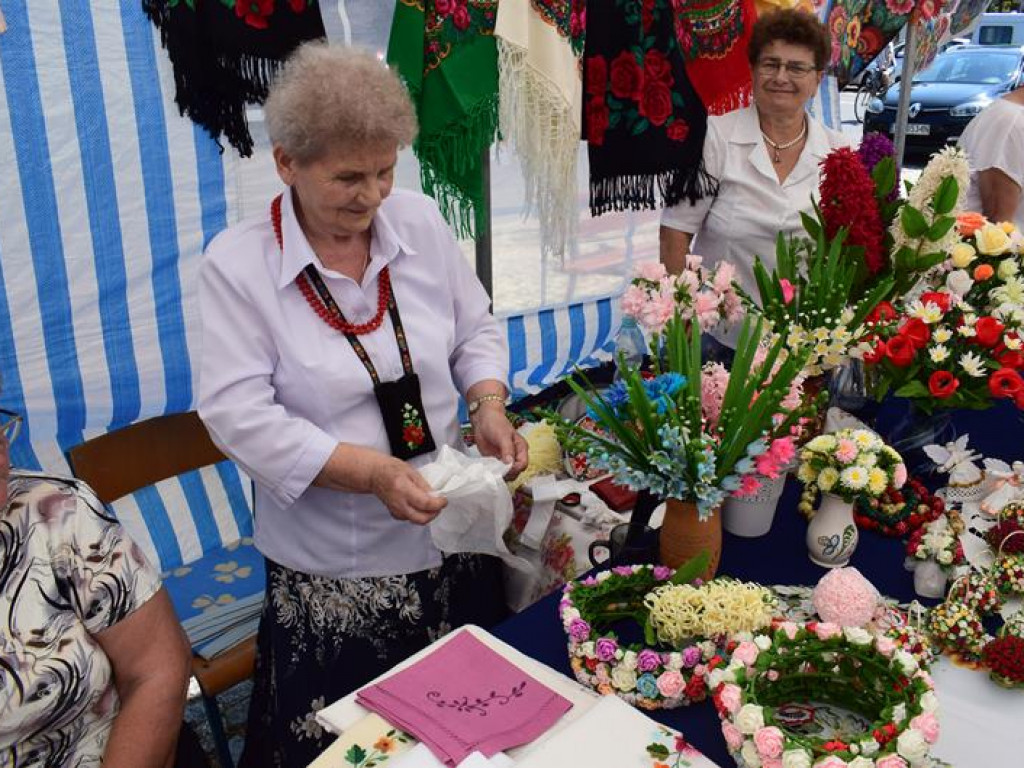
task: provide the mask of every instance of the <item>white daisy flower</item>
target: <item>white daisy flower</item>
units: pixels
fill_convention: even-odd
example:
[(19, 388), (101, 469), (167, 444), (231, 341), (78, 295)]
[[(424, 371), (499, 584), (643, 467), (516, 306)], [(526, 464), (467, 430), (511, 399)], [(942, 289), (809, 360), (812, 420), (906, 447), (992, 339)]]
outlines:
[(869, 471), (862, 467), (856, 465), (847, 468), (841, 473), (840, 478), (842, 485), (851, 490), (861, 490), (868, 484), (869, 478)]
[(944, 361), (948, 358), (950, 353), (949, 348), (941, 344), (939, 344), (929, 349), (929, 355), (933, 363), (940, 363)]
[(944, 314), (936, 303), (930, 301), (925, 303), (919, 300), (914, 300), (909, 306), (906, 313), (912, 317), (919, 318), (927, 324), (933, 324), (939, 322)]
[(839, 478), (839, 473), (833, 467), (825, 467), (819, 474), (817, 480), (817, 486), (824, 492), (828, 492), (834, 487)]
[(945, 326), (938, 326), (934, 331), (931, 338), (938, 344), (945, 344), (952, 336), (951, 330)]
[(959, 361), (960, 365), (969, 376), (977, 378), (984, 377), (986, 374), (984, 362), (975, 352), (968, 352), (960, 356)]
[(1019, 337), (1013, 336), (1006, 336), (1003, 341), (1006, 347), (1011, 350), (1016, 350), (1020, 349), (1022, 345), (1022, 341)]

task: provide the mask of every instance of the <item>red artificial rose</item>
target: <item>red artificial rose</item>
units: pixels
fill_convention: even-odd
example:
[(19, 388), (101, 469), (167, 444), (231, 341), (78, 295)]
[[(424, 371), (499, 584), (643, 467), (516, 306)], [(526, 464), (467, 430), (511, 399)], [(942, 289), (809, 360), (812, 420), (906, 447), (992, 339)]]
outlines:
[(869, 323), (887, 323), (893, 321), (897, 316), (897, 312), (891, 303), (887, 301), (882, 301), (867, 315), (866, 320)]
[(997, 355), (997, 359), (1002, 367), (1009, 368), (1019, 369), (1024, 366), (1024, 354), (1019, 350), (1007, 350)]
[(925, 304), (930, 302), (935, 304), (939, 308), (941, 312), (945, 313), (949, 311), (952, 299), (949, 293), (937, 291), (923, 293), (919, 299)]
[(862, 341), (867, 344), (871, 345), (871, 349), (864, 353), (863, 359), (866, 364), (876, 364), (882, 361), (886, 355), (886, 347), (884, 342), (875, 335), (870, 335)]
[(693, 701), (701, 701), (706, 697), (707, 691), (707, 686), (704, 676), (694, 675), (686, 685), (684, 689), (684, 695), (689, 699)]
[(243, 19), (248, 25), (258, 29), (266, 29), (268, 26), (267, 18), (274, 12), (274, 0), (236, 0), (235, 5), (236, 16)]
[(418, 446), (422, 444), (424, 437), (424, 433), (421, 427), (415, 426), (406, 426), (403, 431), (403, 439), (405, 442), (414, 446)]
[(588, 101), (586, 113), (587, 119), (587, 139), (593, 146), (602, 146), (604, 139), (605, 133), (609, 126), (610, 116), (608, 107), (603, 97), (593, 97)]
[(642, 82), (642, 71), (639, 66), (634, 55), (628, 51), (623, 51), (612, 61), (610, 72), (611, 91), (615, 97), (622, 99), (635, 99), (639, 98)]
[(915, 354), (915, 348), (910, 339), (905, 336), (900, 335), (889, 340), (886, 344), (886, 356), (896, 367), (907, 367), (913, 362)]
[(444, 18), (450, 15), (455, 10), (456, 4), (456, 0), (436, 0), (434, 6), (435, 12), (439, 17)]
[(1018, 372), (1010, 368), (1002, 368), (992, 373), (988, 383), (991, 394), (995, 397), (1004, 397), (1016, 399), (1024, 390), (1024, 380)]
[(960, 382), (951, 372), (939, 370), (932, 373), (929, 378), (928, 385), (930, 393), (936, 398), (943, 399), (950, 397), (955, 393), (959, 386)]
[(979, 318), (975, 325), (975, 340), (982, 346), (990, 348), (995, 346), (1001, 339), (1005, 327), (1000, 321), (995, 318), (990, 316)]
[(667, 127), (666, 132), (669, 139), (680, 142), (685, 141), (689, 133), (689, 125), (684, 119), (676, 119)]
[(670, 89), (662, 83), (656, 82), (645, 82), (640, 99), (639, 110), (640, 114), (648, 119), (653, 126), (662, 126), (672, 114), (673, 109)]
[(603, 56), (599, 55), (595, 55), (588, 58), (586, 62), (586, 93), (590, 96), (603, 97), (607, 87), (607, 82), (608, 70), (607, 63)]
[(673, 85), (673, 80), (670, 63), (662, 52), (655, 49), (651, 49), (645, 53), (644, 60), (644, 82), (660, 82), (667, 86)]
[(908, 338), (913, 345), (915, 349), (920, 349), (927, 345), (931, 335), (930, 330), (925, 322), (919, 318), (910, 318), (900, 327), (899, 334)]
[(289, 5), (291, 9), (294, 13), (302, 13), (305, 9), (307, 4), (307, 0), (289, 0)]

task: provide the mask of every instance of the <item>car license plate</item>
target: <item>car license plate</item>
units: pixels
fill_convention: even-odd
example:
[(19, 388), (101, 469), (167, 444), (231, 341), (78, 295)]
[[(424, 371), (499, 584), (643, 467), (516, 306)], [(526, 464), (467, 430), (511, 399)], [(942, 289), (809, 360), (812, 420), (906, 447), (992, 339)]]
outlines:
[(907, 126), (907, 135), (926, 136), (930, 134), (930, 125), (926, 123), (918, 124), (909, 123)]

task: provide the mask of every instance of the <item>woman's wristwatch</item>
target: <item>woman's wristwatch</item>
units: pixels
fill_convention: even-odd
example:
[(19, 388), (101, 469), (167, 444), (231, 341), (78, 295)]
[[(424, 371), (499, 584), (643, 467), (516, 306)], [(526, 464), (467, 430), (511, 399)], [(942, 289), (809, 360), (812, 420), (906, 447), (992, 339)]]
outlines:
[(506, 395), (492, 394), (486, 394), (474, 399), (468, 403), (468, 412), (470, 416), (474, 415), (479, 410), (481, 405), (486, 402), (499, 402), (504, 405), (507, 399)]

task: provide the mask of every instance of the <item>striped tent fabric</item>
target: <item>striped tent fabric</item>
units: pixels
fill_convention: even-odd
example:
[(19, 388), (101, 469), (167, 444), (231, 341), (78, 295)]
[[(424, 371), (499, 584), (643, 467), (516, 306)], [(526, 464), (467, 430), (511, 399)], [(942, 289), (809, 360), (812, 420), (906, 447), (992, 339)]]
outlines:
[[(3, 203), (0, 207), (0, 370), (3, 382), (1, 405), (24, 415), (24, 427), (11, 453), (14, 465), (68, 475), (65, 451), (84, 440), (148, 417), (192, 408), (198, 329), (194, 287), (200, 254), (206, 242), (232, 219), (232, 195), (226, 183), (225, 157), (208, 135), (177, 114), (170, 67), (140, 3), (129, 0), (3, 0), (8, 30), (0, 36), (0, 148)], [(247, 480), (229, 463), (142, 491), (119, 503), (115, 510), (161, 570), (169, 570), (213, 548), (251, 534)]]

